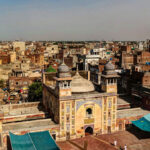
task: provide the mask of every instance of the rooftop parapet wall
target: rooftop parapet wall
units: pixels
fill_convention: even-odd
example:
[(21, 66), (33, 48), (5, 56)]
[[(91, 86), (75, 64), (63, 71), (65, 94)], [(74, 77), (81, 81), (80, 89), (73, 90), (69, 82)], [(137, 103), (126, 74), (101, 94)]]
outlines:
[[(54, 79), (55, 76), (56, 78), (56, 73), (50, 73), (44, 72), (44, 76), (43, 74), (44, 78), (43, 76), (44, 80), (44, 84), (45, 83), (48, 85), (52, 85), (53, 87), (56, 83)], [(79, 74), (84, 78), (89, 80), (89, 75), (88, 71), (79, 71)], [(72, 71), (70, 72), (72, 77), (75, 75), (76, 71)]]
[(1, 104), (0, 109), (4, 114), (4, 116), (18, 115), (22, 114), (31, 113), (39, 112), (39, 110), (40, 102), (29, 102), (27, 103), (16, 104), (2, 105)]

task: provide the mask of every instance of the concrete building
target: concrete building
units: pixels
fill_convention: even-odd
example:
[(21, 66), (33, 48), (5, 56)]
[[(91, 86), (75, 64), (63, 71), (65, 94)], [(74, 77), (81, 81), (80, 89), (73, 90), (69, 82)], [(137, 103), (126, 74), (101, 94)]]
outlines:
[(11, 63), (15, 63), (16, 59), (16, 52), (10, 52), (10, 61)]
[(49, 45), (51, 46), (47, 46), (45, 51), (44, 54), (45, 58), (47, 56), (52, 57), (59, 53), (58, 45)]
[(99, 59), (102, 59), (109, 60), (112, 54), (112, 52), (110, 51), (106, 51), (106, 49), (104, 48), (100, 48), (96, 49), (91, 49), (88, 54), (89, 55), (85, 55), (85, 57), (83, 61), (84, 63), (84, 68), (85, 70), (89, 70), (89, 64), (94, 65), (98, 65), (99, 63)]
[(16, 41), (12, 43), (13, 47), (13, 50), (16, 50), (16, 48), (19, 48), (19, 51), (25, 51), (25, 42), (20, 41)]

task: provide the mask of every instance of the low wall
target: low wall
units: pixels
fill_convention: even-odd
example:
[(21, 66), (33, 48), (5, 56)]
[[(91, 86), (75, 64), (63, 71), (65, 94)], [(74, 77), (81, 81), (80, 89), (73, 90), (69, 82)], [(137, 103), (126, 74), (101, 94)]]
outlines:
[(0, 109), (4, 114), (4, 116), (11, 115), (17, 115), (26, 113), (30, 113), (39, 111), (40, 103), (41, 102), (27, 102), (29, 103), (14, 104), (10, 104), (2, 105), (1, 104)]
[(3, 131), (0, 135), (1, 136), (1, 140), (2, 144), (0, 146), (0, 150), (2, 146), (3, 149), (11, 150), (9, 135), (9, 131), (13, 133), (18, 135), (22, 135), (29, 132), (37, 132), (44, 131), (48, 130), (51, 134), (54, 133), (56, 134), (56, 137), (58, 137), (59, 129), (59, 125), (54, 123), (52, 123), (54, 122), (50, 120), (52, 119), (39, 119), (41, 120), (28, 121), (12, 123), (7, 124), (3, 124)]

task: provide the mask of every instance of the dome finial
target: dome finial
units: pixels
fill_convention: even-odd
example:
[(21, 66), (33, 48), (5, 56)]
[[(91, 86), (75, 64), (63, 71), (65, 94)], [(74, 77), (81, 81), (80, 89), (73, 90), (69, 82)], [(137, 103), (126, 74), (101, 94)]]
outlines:
[(76, 69), (76, 74), (79, 75), (78, 63)]
[(66, 64), (64, 62), (64, 55), (63, 57), (62, 64)]

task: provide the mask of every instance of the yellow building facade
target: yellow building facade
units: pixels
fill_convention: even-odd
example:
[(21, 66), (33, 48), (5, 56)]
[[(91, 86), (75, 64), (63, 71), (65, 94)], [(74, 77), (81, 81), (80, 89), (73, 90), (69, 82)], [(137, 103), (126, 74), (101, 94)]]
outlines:
[(63, 62), (59, 67), (57, 76), (54, 78), (56, 81), (56, 87), (51, 87), (44, 84), (43, 89), (43, 104), (50, 113), (51, 118), (57, 123), (60, 127), (59, 133), (57, 133), (57, 140), (66, 140), (72, 138), (77, 138), (82, 137), (89, 134), (102, 134), (114, 132), (116, 131), (116, 124), (117, 102), (117, 81), (118, 75), (114, 71), (114, 66), (110, 63), (106, 64), (105, 69), (103, 73), (101, 87), (102, 91), (96, 91), (92, 82), (83, 78), (77, 71), (75, 76), (71, 77), (69, 69)]

